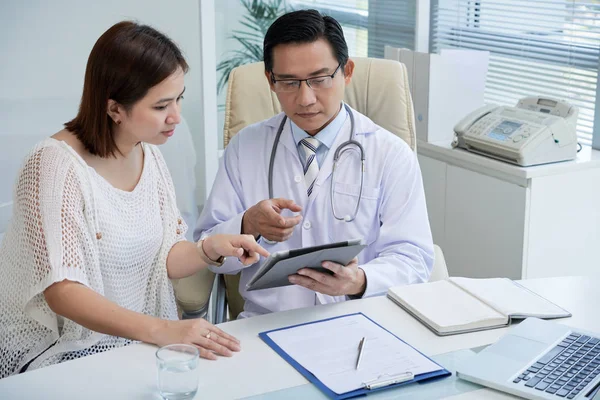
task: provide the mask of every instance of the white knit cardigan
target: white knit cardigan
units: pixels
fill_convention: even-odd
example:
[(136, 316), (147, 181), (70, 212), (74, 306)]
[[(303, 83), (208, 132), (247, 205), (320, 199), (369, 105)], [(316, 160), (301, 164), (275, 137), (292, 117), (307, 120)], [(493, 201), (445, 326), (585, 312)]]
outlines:
[(19, 372), (24, 365), (33, 360), (28, 370), (127, 345), (130, 340), (94, 332), (54, 313), (46, 303), (43, 291), (55, 282), (66, 280), (79, 282), (121, 306), (131, 310), (165, 319), (177, 319), (177, 311), (172, 286), (167, 275), (166, 260), (172, 245), (184, 239), (186, 227), (177, 210), (173, 184), (161, 153), (154, 145), (142, 144), (145, 156), (141, 178), (132, 192), (118, 190), (99, 175), (65, 142), (47, 138), (35, 147), (26, 159), (15, 186), (13, 218), (0, 247), (0, 378)]

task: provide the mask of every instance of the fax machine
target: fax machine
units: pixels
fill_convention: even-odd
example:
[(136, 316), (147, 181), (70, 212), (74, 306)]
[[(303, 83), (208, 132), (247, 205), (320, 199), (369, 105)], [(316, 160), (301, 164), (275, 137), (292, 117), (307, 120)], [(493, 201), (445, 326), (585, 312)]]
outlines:
[(567, 103), (548, 98), (538, 97), (528, 97), (520, 100), (516, 107), (500, 106), (485, 106), (469, 114), (455, 126), (455, 138), (452, 146), (465, 149), (469, 151), (523, 166), (528, 166), (575, 159), (577, 152), (577, 139), (576, 128), (578, 112), (578, 108)]

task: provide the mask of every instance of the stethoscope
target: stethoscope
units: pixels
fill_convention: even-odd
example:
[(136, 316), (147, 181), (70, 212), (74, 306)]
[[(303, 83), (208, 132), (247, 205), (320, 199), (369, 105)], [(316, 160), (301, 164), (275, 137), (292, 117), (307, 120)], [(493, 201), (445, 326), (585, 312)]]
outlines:
[[(355, 140), (355, 123), (352, 111), (348, 105), (344, 104), (346, 110), (350, 118), (351, 127), (349, 140), (340, 144), (337, 148), (334, 154), (334, 159), (330, 191), (331, 195), (331, 206), (334, 217), (338, 220), (342, 220), (346, 222), (351, 222), (356, 218), (360, 204), (363, 188), (365, 165), (365, 155), (363, 147), (360, 143)], [(356, 150), (352, 145), (360, 150), (361, 166), (361, 177), (359, 197), (354, 211), (352, 215), (338, 216), (335, 206), (334, 195), (334, 191), (335, 173), (338, 162), (341, 156), (345, 151)], [(278, 129), (271, 153), (268, 176), (269, 199), (273, 199), (273, 174), (274, 164), (277, 147), (287, 119), (285, 114)]]

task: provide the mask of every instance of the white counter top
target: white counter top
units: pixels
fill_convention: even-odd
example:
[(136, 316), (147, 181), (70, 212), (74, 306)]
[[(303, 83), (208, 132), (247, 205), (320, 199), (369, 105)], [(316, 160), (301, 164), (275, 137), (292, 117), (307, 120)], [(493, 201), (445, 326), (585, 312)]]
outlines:
[(522, 167), (469, 152), (463, 149), (453, 149), (450, 141), (444, 142), (430, 143), (419, 141), (417, 145), (417, 152), (422, 155), (454, 165), (499, 178), (526, 187), (530, 178), (568, 173), (585, 169), (600, 168), (600, 151), (596, 150), (584, 145), (575, 160), (527, 167)]

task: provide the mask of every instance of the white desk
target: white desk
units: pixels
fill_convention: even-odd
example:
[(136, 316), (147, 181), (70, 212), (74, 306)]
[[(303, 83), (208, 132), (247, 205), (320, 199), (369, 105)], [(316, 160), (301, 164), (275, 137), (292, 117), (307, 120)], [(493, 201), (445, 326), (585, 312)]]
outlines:
[[(241, 398), (307, 384), (306, 380), (293, 368), (258, 338), (259, 332), (289, 325), (360, 311), (367, 315), (418, 349), (430, 356), (492, 343), (505, 333), (506, 329), (499, 329), (447, 337), (438, 337), (385, 297), (378, 297), (329, 305), (283, 312), (221, 324), (221, 328), (239, 338), (242, 343), (242, 351), (231, 358), (222, 358), (217, 361), (202, 360), (199, 367), (200, 383), (197, 399)], [(0, 380), (0, 399), (159, 399), (156, 388), (155, 346), (138, 344), (34, 371)], [(523, 281), (524, 285), (572, 312), (574, 317), (558, 321), (576, 328), (600, 332), (600, 313), (597, 308), (600, 303), (599, 279), (568, 277)], [(451, 397), (454, 399), (511, 398), (500, 393), (483, 389)]]

